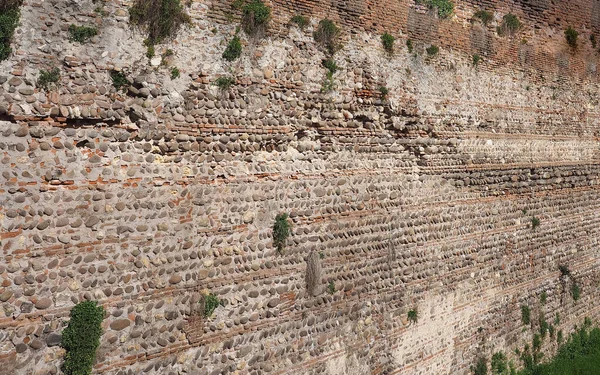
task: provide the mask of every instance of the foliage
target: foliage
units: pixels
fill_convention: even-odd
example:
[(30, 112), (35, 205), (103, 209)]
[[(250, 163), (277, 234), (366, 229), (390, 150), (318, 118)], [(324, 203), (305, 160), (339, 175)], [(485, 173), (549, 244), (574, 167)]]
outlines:
[(509, 367), (508, 369), (507, 359), (503, 352), (497, 352), (495, 353), (494, 353), (491, 359), (491, 373), (494, 375), (508, 375)]
[(432, 45), (426, 49), (426, 51), (429, 57), (433, 57), (438, 54), (439, 50), (439, 47), (435, 45)]
[(119, 91), (124, 88), (128, 86), (129, 86), (129, 82), (124, 73), (119, 71), (113, 70), (110, 73), (113, 85), (117, 91)]
[(171, 78), (172, 80), (176, 79), (180, 77), (180, 70), (176, 67), (172, 67), (170, 72), (171, 74)]
[(329, 294), (334, 294), (336, 290), (335, 285), (333, 281), (330, 281), (327, 288)]
[(534, 334), (533, 338), (532, 345), (534, 351), (539, 351), (541, 347), (542, 341), (541, 336), (538, 334)]
[(235, 78), (226, 76), (223, 76), (218, 78), (214, 81), (214, 85), (215, 85), (222, 91), (227, 91), (235, 82)]
[(407, 39), (406, 44), (407, 48), (409, 53), (412, 53), (413, 51), (413, 44), (411, 39)]
[(581, 290), (579, 284), (574, 282), (572, 285), (570, 290), (571, 294), (572, 297), (574, 301), (578, 301), (580, 297)]
[(475, 12), (473, 16), (473, 18), (479, 19), (483, 25), (487, 26), (492, 20), (494, 15), (490, 12), (484, 10), (480, 10), (476, 12)]
[(271, 17), (271, 9), (260, 0), (253, 0), (253, 1), (244, 5), (242, 9), (242, 28), (249, 36), (262, 36)]
[(521, 27), (521, 23), (517, 17), (513, 14), (509, 13), (504, 16), (502, 22), (500, 26), (498, 26), (497, 31), (500, 36), (511, 35), (515, 34)]
[(301, 15), (295, 15), (290, 19), (290, 23), (295, 23), (298, 27), (300, 30), (304, 30), (307, 25), (308, 27), (309, 21), (310, 20), (306, 17)]
[(523, 324), (525, 325), (529, 325), (531, 321), (531, 311), (528, 305), (521, 305), (521, 319)]
[(0, 61), (6, 60), (10, 55), (12, 51), (10, 44), (15, 30), (19, 23), (20, 13), (19, 9), (20, 1), (5, 1), (0, 4)]
[(104, 310), (102, 306), (98, 306), (96, 301), (85, 301), (76, 305), (70, 312), (70, 320), (67, 327), (63, 331), (61, 345), (66, 351), (65, 357), (62, 369), (66, 375), (87, 375), (91, 374), (92, 368), (96, 355), (96, 351), (100, 344), (100, 338), (102, 334), (101, 324), (104, 317)]
[(204, 295), (203, 301), (202, 301), (204, 305), (203, 316), (206, 318), (210, 317), (213, 313), (216, 308), (220, 305), (221, 301), (213, 294), (211, 293), (205, 296)]
[(535, 230), (540, 224), (540, 219), (538, 217), (534, 216), (531, 219), (531, 227), (535, 232)]
[(339, 41), (341, 30), (334, 22), (328, 19), (324, 19), (319, 22), (317, 29), (314, 31), (313, 36), (314, 40), (323, 47), (324, 47), (331, 56), (341, 48)]
[(481, 357), (480, 356), (477, 360), (476, 364), (472, 367), (473, 375), (487, 375), (487, 371), (488, 371), (486, 362), (485, 358)]
[(429, 8), (433, 8), (437, 9), (437, 13), (439, 17), (444, 19), (449, 17), (453, 13), (454, 9), (454, 3), (449, 0), (416, 0), (416, 2), (422, 4), (426, 4)]
[(596, 48), (597, 42), (595, 34), (591, 34), (590, 37), (590, 41), (592, 45), (593, 48)]
[(288, 219), (288, 214), (286, 213), (276, 215), (275, 222), (273, 228), (273, 242), (279, 253), (283, 252), (285, 245), (287, 239), (291, 233), (291, 225)]
[(574, 29), (570, 26), (564, 31), (565, 38), (570, 47), (575, 48), (577, 47), (577, 40), (579, 33)]
[(129, 9), (130, 21), (131, 23), (145, 31), (151, 44), (157, 44), (175, 36), (181, 26), (192, 21), (185, 11), (184, 7), (180, 0), (135, 0), (133, 6)]
[(37, 82), (37, 86), (46, 90), (48, 90), (51, 84), (59, 82), (60, 77), (60, 71), (58, 67), (54, 67), (48, 71), (44, 70), (40, 70), (39, 77)]
[(242, 50), (242, 45), (239, 37), (236, 34), (229, 42), (225, 50), (222, 55), (222, 57), (226, 60), (231, 62), (232, 61), (240, 57)]
[(334, 74), (339, 68), (333, 58), (329, 58), (324, 60), (323, 59), (322, 65), (332, 74)]
[(380, 94), (382, 99), (386, 99), (388, 94), (389, 94), (389, 90), (388, 88), (384, 86), (380, 86), (379, 89)]
[(99, 33), (95, 27), (77, 26), (71, 23), (68, 30), (70, 35), (70, 40), (83, 44), (89, 42), (91, 38), (97, 35)]
[(409, 310), (407, 314), (407, 318), (410, 323), (416, 323), (418, 320), (418, 312), (416, 307), (413, 307), (413, 308)]
[(481, 60), (481, 59), (480, 55), (476, 54), (474, 54), (472, 58), (472, 62), (473, 66), (477, 66)]
[(540, 330), (540, 334), (542, 338), (546, 338), (545, 337), (549, 328), (549, 324), (548, 323), (545, 319), (543, 315), (540, 315), (539, 320)]
[(558, 266), (560, 273), (561, 271), (561, 277), (565, 277), (570, 276), (571, 273), (569, 267), (565, 265), (560, 265)]
[(330, 72), (328, 72), (325, 79), (322, 84), (321, 89), (321, 93), (325, 93), (333, 91), (335, 87), (335, 83), (333, 78), (333, 74)]
[(155, 47), (152, 45), (148, 45), (146, 55), (147, 58), (150, 59), (155, 56)]
[(394, 50), (394, 44), (395, 38), (390, 34), (386, 32), (381, 36), (381, 40), (383, 47), (385, 51), (391, 54)]
[(545, 291), (543, 291), (540, 296), (540, 301), (542, 304), (546, 304), (547, 300), (547, 292)]
[(320, 253), (319, 251), (319, 257), (320, 259), (324, 259), (325, 257), (325, 253), (321, 251)]

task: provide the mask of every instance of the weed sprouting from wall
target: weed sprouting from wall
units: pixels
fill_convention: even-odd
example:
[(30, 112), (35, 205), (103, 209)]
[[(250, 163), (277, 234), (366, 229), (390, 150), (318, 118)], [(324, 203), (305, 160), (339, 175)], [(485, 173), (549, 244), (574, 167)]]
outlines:
[(273, 243), (276, 248), (278, 253), (283, 254), (287, 239), (291, 233), (291, 225), (289, 221), (288, 213), (283, 213), (276, 216), (275, 221), (273, 228), (272, 234), (273, 238)]
[(132, 6), (129, 10), (130, 18), (130, 22), (135, 26), (140, 28), (146, 32), (150, 44), (157, 44), (174, 37), (182, 25), (189, 24), (191, 20), (180, 0), (135, 0)]

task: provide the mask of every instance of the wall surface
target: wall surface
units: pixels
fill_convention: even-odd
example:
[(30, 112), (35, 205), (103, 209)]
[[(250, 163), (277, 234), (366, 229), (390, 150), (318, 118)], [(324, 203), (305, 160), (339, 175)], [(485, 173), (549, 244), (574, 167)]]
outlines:
[[(560, 313), (559, 329), (567, 333), (586, 316), (599, 318), (600, 163), (597, 54), (589, 36), (600, 34), (600, 3), (596, 1), (456, 1), (455, 15), (444, 21), (424, 6), (405, 0), (337, 1), (272, 1), (273, 19), (264, 40), (243, 39), (243, 57), (229, 64), (220, 56), (239, 23), (239, 11), (225, 0), (194, 0), (188, 9), (193, 21), (172, 40), (156, 47), (157, 57), (171, 48), (173, 56), (148, 60), (142, 33), (130, 27), (126, 1), (58, 0), (25, 0), (10, 59), (0, 64), (0, 374), (58, 374), (63, 358), (60, 337), (75, 303), (93, 298), (107, 310), (94, 374), (467, 374), (477, 358), (502, 350), (518, 363), (513, 350), (531, 341), (541, 313), (551, 320)], [(326, 16), (342, 27), (344, 48), (336, 55), (335, 91), (322, 94), (324, 54), (312, 39), (312, 30)], [(276, 214), (289, 212), (293, 229), (283, 255), (274, 250), (271, 233)], [(323, 272), (315, 294), (306, 292), (307, 258), (316, 251)], [(71, 24), (96, 26), (100, 32), (88, 45), (69, 41), (67, 28)], [(499, 37), (495, 29), (508, 11), (517, 15), (524, 25), (515, 37)], [(55, 66), (62, 72), (59, 84), (47, 91), (35, 87), (41, 70)], [(198, 300), (209, 291), (224, 301), (211, 318), (201, 318)], [(132, 86), (118, 93), (111, 84), (110, 71), (123, 71)], [(397, 38), (394, 56), (384, 53), (379, 37), (386, 30)], [(494, 19), (487, 28), (470, 18), (480, 8), (494, 11)], [(580, 32), (578, 48), (572, 51), (562, 33), (570, 24)], [(304, 33), (287, 21), (298, 12), (312, 18)], [(233, 87), (223, 93), (212, 82), (226, 74), (237, 78)], [(522, 304), (532, 307), (532, 327), (521, 324)], [(568, 287), (576, 281), (582, 288), (580, 300), (572, 300)], [(556, 349), (556, 340), (547, 338), (542, 346), (548, 358)], [(431, 43), (440, 46), (440, 54), (430, 59), (424, 51)], [(410, 324), (406, 312), (416, 307), (419, 321)], [(568, 266), (573, 277), (562, 278), (558, 265)], [(179, 79), (169, 77), (174, 65), (182, 71)], [(387, 100), (380, 97), (379, 86), (390, 88)], [(405, 40), (412, 39), (416, 51), (408, 53)], [(472, 65), (472, 54), (482, 56), (481, 64)], [(540, 218), (540, 227), (531, 228), (533, 217)]]

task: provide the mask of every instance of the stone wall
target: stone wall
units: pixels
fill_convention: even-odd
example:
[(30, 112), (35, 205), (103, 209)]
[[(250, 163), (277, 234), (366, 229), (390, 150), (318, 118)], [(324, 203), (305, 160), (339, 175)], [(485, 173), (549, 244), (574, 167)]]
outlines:
[[(244, 40), (243, 58), (230, 64), (220, 57), (238, 22), (236, 10), (227, 1), (193, 1), (189, 9), (194, 25), (182, 30), (174, 41), (157, 46), (158, 55), (171, 48), (173, 57), (148, 61), (141, 33), (129, 28), (126, 1), (31, 1), (25, 1), (14, 47), (15, 55), (0, 64), (0, 323), (0, 374), (58, 374), (64, 352), (58, 345), (71, 308), (80, 300), (97, 299), (107, 310), (95, 374), (467, 374), (476, 357), (502, 350), (510, 354), (531, 340), (540, 311), (550, 320), (559, 312), (565, 335), (586, 316), (598, 319), (599, 161), (596, 55), (589, 42), (590, 33), (599, 31), (597, 3), (588, 1), (551, 2), (459, 1), (453, 18), (439, 21), (434, 12), (412, 2), (272, 2), (274, 18), (266, 40)], [(344, 48), (334, 56), (341, 69), (334, 76), (337, 88), (331, 93), (319, 92), (326, 73), (320, 62), (325, 56), (311, 38), (312, 28), (327, 15), (344, 29)], [(271, 233), (276, 214), (289, 212), (294, 230), (282, 255), (273, 248)], [(321, 254), (322, 278), (315, 297), (306, 291), (306, 262), (312, 251)], [(525, 26), (514, 38), (497, 37), (494, 28), (508, 10), (518, 15)], [(96, 25), (100, 34), (85, 46), (68, 41), (69, 24)], [(61, 67), (61, 83), (48, 92), (35, 87), (40, 68)], [(582, 287), (581, 300), (574, 302), (561, 280), (558, 265), (567, 265)], [(210, 291), (224, 302), (207, 320), (198, 314), (199, 299)], [(495, 20), (487, 29), (468, 20), (480, 6), (495, 11)], [(126, 92), (117, 92), (111, 85), (110, 70), (123, 71), (132, 83)], [(579, 49), (569, 51), (562, 33), (570, 23), (581, 32)], [(304, 32), (286, 25), (290, 16), (299, 12), (311, 17), (312, 25)], [(384, 29), (398, 37), (394, 56), (384, 54), (379, 38)], [(211, 83), (221, 75), (235, 75), (237, 83), (225, 93)], [(520, 305), (531, 305), (534, 324), (524, 331), (520, 318)], [(427, 58), (423, 51), (432, 42), (442, 47), (439, 56)], [(407, 321), (407, 312), (416, 306), (420, 314), (417, 324)], [(548, 357), (557, 349), (554, 339), (543, 343)], [(405, 51), (406, 38), (413, 39), (417, 54)], [(484, 56), (480, 66), (471, 66), (473, 52)], [(388, 100), (377, 94), (381, 85), (391, 89)], [(171, 80), (169, 69), (177, 65), (182, 77)], [(533, 231), (530, 219), (538, 217), (542, 224)], [(539, 303), (543, 290), (549, 302)]]

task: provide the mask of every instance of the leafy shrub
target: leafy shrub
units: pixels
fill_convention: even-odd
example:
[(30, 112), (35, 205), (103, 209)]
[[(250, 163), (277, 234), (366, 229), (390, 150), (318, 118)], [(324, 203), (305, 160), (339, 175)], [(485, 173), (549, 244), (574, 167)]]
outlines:
[(336, 26), (334, 22), (328, 19), (324, 19), (319, 22), (317, 29), (313, 32), (313, 37), (316, 42), (326, 49), (327, 52), (332, 55), (336, 52), (341, 48), (339, 41), (341, 30), (340, 28)]
[(204, 304), (203, 315), (206, 318), (211, 317), (215, 309), (219, 306), (221, 302), (220, 301), (214, 294), (211, 293), (203, 297), (202, 303)]
[(517, 17), (513, 14), (509, 13), (504, 16), (502, 22), (500, 26), (498, 26), (497, 31), (500, 36), (510, 35), (514, 35), (521, 27), (521, 23)]
[(531, 226), (532, 230), (535, 230), (540, 224), (541, 223), (539, 218), (535, 216), (534, 215), (531, 219)]
[(150, 59), (155, 56), (155, 47), (152, 45), (148, 45), (146, 55), (147, 58)]
[(540, 296), (540, 301), (542, 304), (546, 304), (547, 300), (547, 295), (546, 291), (543, 291)]
[(481, 357), (480, 356), (477, 360), (476, 364), (472, 368), (473, 374), (476, 375), (487, 375), (487, 366), (485, 358)]
[(525, 325), (529, 325), (531, 321), (531, 311), (528, 305), (521, 305), (521, 319), (523, 324)]
[(503, 375), (508, 374), (508, 370), (507, 359), (505, 355), (501, 352), (497, 352), (495, 353), (494, 353), (491, 359), (491, 373), (494, 375)]
[(15, 30), (18, 25), (20, 16), (19, 7), (22, 1), (12, 1), (8, 0), (0, 3), (0, 61), (6, 60), (10, 55), (12, 51), (10, 44)]
[(226, 91), (235, 83), (235, 79), (233, 77), (223, 76), (218, 78), (214, 81), (214, 85), (215, 85), (222, 91)]
[(260, 0), (253, 0), (253, 1), (244, 5), (242, 9), (243, 16), (242, 17), (242, 28), (249, 36), (262, 36), (264, 33), (271, 16), (271, 9)]
[(323, 60), (322, 64), (331, 74), (335, 74), (339, 68), (335, 62), (332, 58), (328, 58), (328, 59)]
[(418, 312), (416, 307), (414, 307), (408, 311), (407, 316), (408, 321), (412, 324), (412, 323), (416, 323), (418, 320)]
[(330, 294), (334, 294), (336, 290), (335, 285), (333, 281), (330, 281), (328, 285), (328, 293)]
[(437, 9), (437, 13), (439, 17), (444, 19), (449, 17), (453, 13), (454, 9), (454, 3), (449, 0), (415, 0), (421, 4), (426, 4), (429, 8), (433, 8)]
[(295, 15), (290, 19), (290, 23), (293, 23), (297, 25), (300, 30), (304, 30), (307, 25), (309, 24), (309, 20), (307, 17), (300, 15)]
[(542, 338), (546, 338), (545, 337), (549, 328), (549, 325), (545, 319), (543, 315), (540, 315), (539, 320), (540, 330), (540, 334)]
[(321, 251), (320, 253), (319, 251), (319, 257), (320, 259), (324, 259), (325, 257), (325, 253)]
[(286, 241), (289, 236), (291, 232), (291, 226), (288, 220), (288, 214), (286, 213), (276, 215), (275, 222), (273, 228), (273, 242), (276, 248), (279, 253), (283, 253), (285, 246)]
[(389, 53), (393, 53), (394, 48), (394, 44), (395, 38), (390, 34), (386, 32), (381, 36), (381, 40), (384, 50)]
[(129, 82), (123, 72), (112, 70), (110, 74), (112, 81), (113, 87), (118, 91), (129, 86)]
[(71, 24), (68, 29), (70, 36), (70, 40), (83, 44), (88, 42), (99, 33), (95, 27), (78, 26)]
[(172, 67), (170, 72), (171, 74), (171, 78), (172, 80), (176, 79), (180, 77), (180, 70), (176, 67)]
[(58, 82), (60, 78), (60, 72), (59, 68), (55, 67), (48, 71), (44, 70), (40, 70), (39, 77), (37, 82), (37, 86), (46, 90), (48, 90), (51, 84), (54, 84)]
[(175, 36), (181, 26), (192, 21), (185, 11), (184, 7), (179, 0), (135, 0), (129, 11), (131, 23), (145, 31), (151, 44), (157, 44)]
[(577, 40), (579, 33), (574, 29), (570, 26), (564, 31), (565, 38), (570, 47), (575, 48), (577, 47)]
[(561, 274), (561, 277), (566, 277), (571, 275), (570, 269), (565, 265), (559, 265), (558, 267)]
[(438, 54), (439, 50), (439, 47), (435, 45), (432, 45), (426, 49), (426, 51), (429, 57), (433, 57)]
[(409, 53), (412, 53), (413, 51), (413, 44), (411, 39), (407, 39), (406, 44), (407, 48)]
[(389, 93), (389, 89), (388, 88), (384, 86), (380, 86), (379, 89), (380, 94), (382, 99), (386, 99)]
[(236, 34), (229, 42), (225, 50), (222, 55), (222, 57), (226, 60), (231, 62), (232, 61), (240, 57), (242, 50), (242, 45), (239, 37)]
[(580, 297), (581, 291), (579, 284), (574, 282), (572, 285), (570, 290), (571, 294), (572, 297), (574, 301), (578, 301)]
[(473, 66), (477, 66), (481, 60), (481, 59), (480, 55), (476, 54), (475, 53), (472, 57), (472, 64)]
[(476, 12), (475, 12), (473, 16), (474, 19), (478, 19), (482, 24), (486, 26), (491, 22), (493, 18), (493, 14), (490, 12), (484, 10), (480, 10)]
[(63, 371), (66, 375), (87, 375), (91, 374), (92, 368), (96, 355), (96, 351), (100, 344), (99, 340), (102, 334), (101, 324), (104, 317), (104, 310), (102, 306), (98, 306), (96, 301), (85, 301), (76, 305), (70, 312), (70, 320), (67, 327), (63, 330), (62, 335), (61, 345), (66, 351), (64, 362), (62, 367)]

